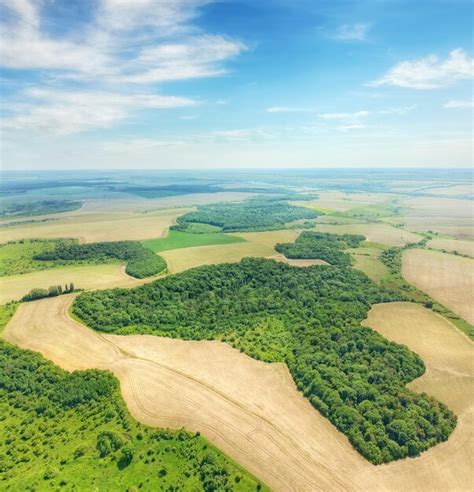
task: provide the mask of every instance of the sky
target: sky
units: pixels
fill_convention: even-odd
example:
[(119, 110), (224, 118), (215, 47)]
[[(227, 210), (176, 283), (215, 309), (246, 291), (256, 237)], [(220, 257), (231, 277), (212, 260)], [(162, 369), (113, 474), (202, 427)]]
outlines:
[(473, 3), (469, 0), (163, 0), (0, 0), (0, 157), (3, 170), (80, 169), (148, 169), (366, 167), (467, 167), (472, 165), (473, 135)]

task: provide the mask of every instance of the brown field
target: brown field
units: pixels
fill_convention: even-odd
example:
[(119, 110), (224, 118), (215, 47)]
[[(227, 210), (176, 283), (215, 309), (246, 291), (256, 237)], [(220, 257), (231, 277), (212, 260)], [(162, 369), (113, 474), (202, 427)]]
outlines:
[(434, 299), (454, 312), (470, 323), (474, 325), (474, 260), (462, 257), (429, 250), (409, 249), (404, 252), (402, 263), (402, 274), (405, 279), (428, 294)]
[(64, 284), (73, 282), (76, 288), (85, 289), (101, 289), (119, 287), (134, 287), (153, 280), (158, 277), (152, 277), (145, 279), (136, 279), (126, 274), (124, 266), (119, 264), (107, 264), (103, 265), (93, 265), (64, 267), (18, 275), (13, 275), (0, 278), (0, 305), (13, 300), (19, 300), (33, 288), (47, 288), (53, 285)]
[(450, 196), (467, 195), (471, 195), (474, 193), (474, 189), (472, 184), (457, 184), (459, 185), (454, 185), (443, 187), (436, 187), (425, 189), (424, 192), (432, 194)]
[(472, 382), (472, 343), (445, 320), (420, 307), (405, 303), (380, 305), (373, 308), (366, 323), (418, 351), (424, 359), (428, 369), (426, 375), (411, 384), (419, 390), (428, 390), (456, 408), (460, 418), (456, 429), (448, 441), (431, 449), (416, 459), (408, 459), (381, 466), (371, 465), (353, 450), (346, 438), (315, 410), (297, 390), (286, 367), (281, 364), (268, 364), (251, 359), (221, 342), (211, 341), (182, 341), (150, 336), (125, 336), (101, 335), (68, 318), (68, 309), (74, 295), (22, 304), (4, 331), (4, 338), (22, 347), (38, 351), (67, 370), (92, 368), (109, 369), (119, 378), (123, 396), (133, 416), (138, 420), (152, 426), (183, 428), (200, 432), (222, 450), (275, 490), (287, 491), (342, 490), (367, 491), (424, 491), (469, 490), (473, 479), (472, 454), (472, 391), (466, 391)]
[(466, 255), (474, 257), (474, 241), (466, 241), (450, 239), (433, 239), (428, 242), (427, 246), (434, 249), (445, 250), (449, 252), (456, 252), (462, 255)]
[(248, 242), (231, 244), (204, 246), (185, 248), (160, 252), (160, 255), (166, 260), (169, 273), (175, 273), (180, 272), (190, 268), (205, 265), (240, 261), (243, 257), (266, 257), (275, 255), (274, 245), (279, 242), (293, 242), (300, 232), (293, 230), (284, 230), (282, 231), (274, 231), (250, 233), (239, 233), (235, 235), (243, 238)]
[(303, 267), (318, 265), (329, 265), (329, 263), (323, 260), (319, 259), (289, 259), (284, 256), (279, 254), (275, 254), (266, 258), (280, 262), (288, 264), (292, 266)]
[(67, 217), (49, 222), (34, 224), (29, 224), (3, 228), (0, 229), (0, 243), (26, 238), (60, 238), (65, 237), (76, 238), (85, 243), (104, 241), (131, 240), (138, 240), (156, 238), (166, 235), (169, 226), (176, 222), (176, 218), (190, 209), (180, 208), (182, 209), (169, 209), (147, 213), (128, 213), (124, 212), (96, 213), (90, 212), (71, 214)]
[(319, 197), (317, 200), (306, 202), (292, 202), (295, 204), (309, 208), (324, 209), (343, 212), (347, 211), (353, 208), (382, 202), (387, 200), (388, 195), (376, 194), (362, 194), (338, 192), (318, 192)]
[(405, 217), (399, 218), (408, 230), (421, 232), (434, 231), (452, 236), (461, 239), (474, 239), (474, 224), (473, 220), (474, 214), (474, 202), (469, 200), (463, 200), (452, 198), (419, 197), (403, 200), (400, 205), (407, 208)]
[(371, 223), (369, 224), (358, 224), (336, 225), (321, 224), (316, 227), (316, 231), (340, 234), (350, 233), (351, 234), (360, 234), (365, 235), (368, 241), (386, 244), (396, 246), (402, 246), (409, 242), (418, 242), (421, 238), (420, 236), (399, 228), (393, 227), (387, 224), (379, 223)]

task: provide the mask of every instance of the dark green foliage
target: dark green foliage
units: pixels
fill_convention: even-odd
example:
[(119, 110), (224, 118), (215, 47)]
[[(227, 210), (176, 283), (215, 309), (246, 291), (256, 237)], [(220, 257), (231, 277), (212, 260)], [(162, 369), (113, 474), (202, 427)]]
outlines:
[(56, 249), (38, 254), (33, 258), (37, 260), (50, 261), (58, 260), (67, 261), (75, 261), (94, 260), (95, 262), (108, 261), (111, 259), (126, 261), (126, 273), (137, 278), (143, 278), (155, 275), (162, 272), (166, 269), (166, 262), (162, 258), (143, 246), (139, 242), (133, 241), (119, 241), (115, 242), (103, 242), (87, 244), (60, 244)]
[(284, 254), (287, 258), (298, 259), (321, 259), (339, 267), (349, 266), (351, 262), (350, 255), (341, 251), (348, 248), (357, 248), (361, 242), (365, 240), (365, 237), (361, 235), (347, 234), (342, 235), (309, 231), (304, 231), (298, 237), (294, 243), (280, 243), (275, 246), (276, 251)]
[[(131, 290), (121, 289), (84, 293), (77, 298), (73, 307), (74, 314), (94, 329), (118, 334), (149, 333), (187, 339), (223, 339), (252, 356), (265, 360), (286, 362), (298, 387), (316, 408), (344, 433), (358, 451), (374, 464), (414, 455), (447, 438), (454, 428), (457, 418), (442, 404), (425, 394), (417, 394), (407, 389), (405, 384), (424, 373), (424, 365), (420, 358), (405, 347), (390, 342), (372, 330), (360, 325), (372, 304), (402, 299), (376, 285), (363, 274), (351, 269), (321, 266), (302, 269), (263, 259), (245, 259), (239, 264), (226, 264), (196, 268)], [(406, 422), (406, 431), (397, 421)]]
[[(188, 432), (152, 429), (139, 424), (130, 417), (121, 398), (118, 381), (109, 372), (94, 370), (67, 372), (45, 360), (38, 353), (22, 350), (0, 340), (0, 459), (0, 490), (56, 490), (68, 484), (68, 490), (129, 490), (139, 488), (146, 490), (226, 490), (210, 488), (212, 484), (240, 483), (236, 490), (255, 490), (257, 482), (202, 438)], [(159, 468), (167, 470), (165, 474), (158, 475)]]
[(47, 289), (37, 288), (33, 289), (21, 299), (24, 302), (32, 301), (40, 299), (50, 297), (54, 297), (63, 294), (70, 293), (74, 291), (74, 287), (72, 283), (68, 289), (67, 284), (63, 290), (62, 285), (52, 286)]
[(274, 199), (254, 198), (243, 202), (233, 203), (222, 203), (199, 206), (197, 211), (188, 213), (178, 218), (176, 226), (171, 227), (175, 230), (194, 232), (189, 224), (207, 224), (222, 228), (223, 232), (253, 231), (272, 230), (282, 228), (288, 223), (297, 220), (315, 218), (319, 215), (316, 211), (291, 205), (286, 201), (279, 198)]
[(0, 217), (12, 217), (19, 216), (38, 215), (71, 211), (78, 209), (82, 206), (83, 202), (81, 201), (65, 200), (46, 200), (40, 201), (34, 200), (36, 201), (28, 201), (4, 203), (0, 207)]

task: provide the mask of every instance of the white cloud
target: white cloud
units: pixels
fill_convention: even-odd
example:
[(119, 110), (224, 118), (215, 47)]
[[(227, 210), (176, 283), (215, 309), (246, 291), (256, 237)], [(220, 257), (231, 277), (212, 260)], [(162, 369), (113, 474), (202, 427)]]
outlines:
[(118, 122), (130, 117), (138, 110), (149, 109), (165, 109), (190, 106), (196, 104), (193, 100), (179, 97), (150, 94), (124, 94), (105, 92), (61, 91), (46, 89), (31, 89), (22, 94), (26, 101), (16, 105), (13, 115), (3, 118), (2, 123), (3, 128), (20, 130), (29, 129), (57, 135), (65, 135), (87, 131), (99, 128), (109, 128)]
[(318, 114), (319, 118), (327, 120), (350, 121), (358, 120), (359, 119), (370, 115), (372, 112), (363, 110), (364, 111), (360, 111), (351, 113), (324, 113)]
[(351, 124), (347, 125), (342, 125), (338, 127), (337, 126), (337, 130), (344, 132), (350, 131), (353, 130), (358, 130), (367, 128), (367, 126), (362, 124)]
[(367, 36), (370, 29), (371, 25), (370, 23), (356, 23), (354, 24), (345, 24), (338, 27), (336, 31), (332, 36), (335, 39), (343, 41), (363, 41), (367, 39)]
[(232, 130), (223, 130), (211, 132), (213, 136), (219, 140), (237, 141), (264, 138), (264, 139), (273, 138), (273, 135), (261, 129), (236, 129)]
[(266, 109), (266, 112), (271, 113), (281, 113), (300, 112), (305, 112), (310, 110), (296, 107), (276, 106), (273, 106), (275, 107), (270, 107)]
[(465, 109), (474, 108), (474, 100), (453, 100), (449, 101), (444, 104), (444, 108), (455, 109)]
[(173, 147), (185, 145), (185, 142), (180, 140), (164, 140), (145, 138), (139, 139), (123, 139), (116, 141), (103, 142), (103, 149), (105, 152), (116, 153), (129, 153), (133, 154), (145, 152), (155, 149), (166, 147)]
[(393, 67), (381, 78), (366, 84), (372, 87), (387, 85), (418, 89), (433, 89), (448, 85), (457, 80), (465, 80), (474, 78), (474, 59), (470, 58), (463, 50), (458, 48), (450, 52), (449, 56), (443, 60), (433, 54), (421, 59), (402, 61)]

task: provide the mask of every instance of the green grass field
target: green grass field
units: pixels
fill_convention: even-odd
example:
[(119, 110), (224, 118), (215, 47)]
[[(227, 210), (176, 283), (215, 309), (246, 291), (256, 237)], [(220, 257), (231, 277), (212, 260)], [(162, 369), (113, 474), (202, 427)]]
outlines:
[(142, 245), (156, 253), (163, 251), (199, 246), (218, 245), (245, 242), (243, 238), (231, 235), (220, 233), (205, 233), (197, 234), (170, 230), (166, 238), (158, 239), (154, 239), (141, 241)]

